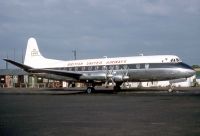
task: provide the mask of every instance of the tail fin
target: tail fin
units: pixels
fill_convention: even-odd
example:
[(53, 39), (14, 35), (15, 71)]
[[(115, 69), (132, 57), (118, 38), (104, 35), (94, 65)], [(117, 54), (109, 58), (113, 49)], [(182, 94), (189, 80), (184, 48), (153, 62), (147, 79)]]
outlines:
[(33, 68), (46, 68), (59, 66), (60, 63), (64, 61), (59, 60), (49, 59), (48, 59), (42, 56), (42, 54), (40, 52), (36, 41), (35, 38), (29, 38), (27, 45), (26, 53), (25, 56), (24, 65), (26, 65)]
[(24, 61), (24, 65), (25, 65), (37, 68), (38, 66), (39, 68), (39, 63), (41, 66), (41, 63), (45, 62), (46, 59), (44, 58), (40, 52), (35, 38), (29, 38), (28, 40), (26, 52)]
[(48, 68), (59, 67), (63, 67), (63, 66), (66, 62), (61, 60), (49, 59), (43, 57), (40, 52), (38, 48), (36, 40), (34, 38), (30, 38), (28, 41), (25, 57), (24, 64), (19, 63), (15, 61), (8, 59), (3, 59), (6, 61), (23, 69), (26, 71), (29, 71), (30, 69), (39, 68)]

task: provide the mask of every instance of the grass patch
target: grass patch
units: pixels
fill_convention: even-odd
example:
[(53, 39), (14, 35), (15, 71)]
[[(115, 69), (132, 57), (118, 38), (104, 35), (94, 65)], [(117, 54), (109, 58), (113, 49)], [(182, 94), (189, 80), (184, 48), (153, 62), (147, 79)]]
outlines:
[(196, 77), (199, 77), (200, 79), (200, 71), (196, 71)]

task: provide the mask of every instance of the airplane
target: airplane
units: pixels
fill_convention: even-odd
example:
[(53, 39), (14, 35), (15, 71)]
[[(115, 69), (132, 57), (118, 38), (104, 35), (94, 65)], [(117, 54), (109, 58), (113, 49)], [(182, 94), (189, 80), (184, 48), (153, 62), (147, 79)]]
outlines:
[(105, 83), (105, 86), (108, 86), (108, 84), (112, 84), (115, 91), (121, 90), (121, 86), (126, 82), (161, 81), (169, 80), (171, 84), (170, 85), (169, 91), (173, 90), (172, 83), (180, 82), (194, 75), (195, 71), (188, 65), (182, 62), (178, 56), (172, 55), (165, 55), (143, 56), (122, 57), (108, 58), (106, 57), (97, 59), (93, 59), (73, 60), (68, 61), (52, 59), (45, 58), (40, 52), (35, 38), (29, 38), (28, 40), (26, 52), (24, 62), (24, 64), (14, 61), (10, 59), (3, 59), (6, 61), (24, 70), (25, 71), (37, 76), (41, 76), (46, 78), (60, 80), (75, 82), (77, 81), (85, 83), (87, 86), (86, 93), (91, 93), (95, 91), (95, 86), (99, 83)]

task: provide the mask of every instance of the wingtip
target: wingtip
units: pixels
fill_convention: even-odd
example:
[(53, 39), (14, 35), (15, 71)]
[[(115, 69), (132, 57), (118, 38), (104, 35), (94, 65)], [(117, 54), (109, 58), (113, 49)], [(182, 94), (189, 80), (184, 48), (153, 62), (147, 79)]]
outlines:
[(16, 62), (12, 60), (7, 58), (2, 59), (7, 62)]
[(9, 60), (7, 58), (3, 58), (4, 62), (5, 61)]
[(5, 58), (2, 59), (5, 61), (11, 61), (11, 59)]

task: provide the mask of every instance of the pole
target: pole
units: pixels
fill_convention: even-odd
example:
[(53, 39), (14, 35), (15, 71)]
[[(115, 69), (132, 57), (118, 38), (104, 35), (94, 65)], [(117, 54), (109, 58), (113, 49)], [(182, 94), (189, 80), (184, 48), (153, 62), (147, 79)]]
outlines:
[[(8, 69), (8, 62), (6, 60), (6, 69)], [(6, 58), (8, 59), (8, 52)]]
[(14, 49), (14, 62), (16, 58), (15, 51), (15, 47)]
[(77, 58), (76, 50), (72, 50), (72, 51), (74, 55), (74, 60), (78, 59)]
[(22, 59), (21, 57), (22, 61), (22, 65), (24, 62), (23, 51), (23, 47), (22, 49)]

